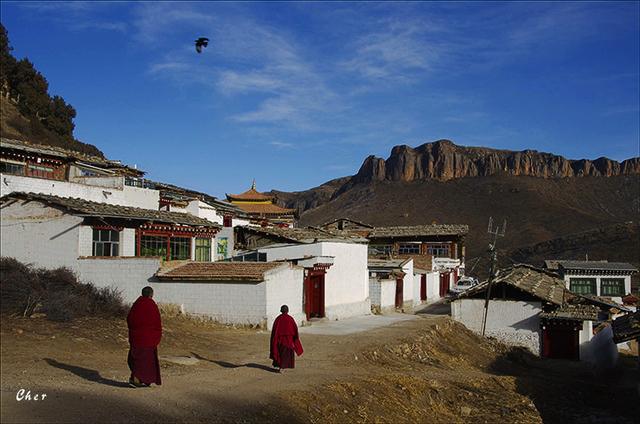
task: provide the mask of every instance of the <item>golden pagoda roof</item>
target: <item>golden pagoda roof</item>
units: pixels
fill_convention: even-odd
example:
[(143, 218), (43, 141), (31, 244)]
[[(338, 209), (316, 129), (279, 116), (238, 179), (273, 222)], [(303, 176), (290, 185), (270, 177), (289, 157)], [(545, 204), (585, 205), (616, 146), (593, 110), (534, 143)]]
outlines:
[(249, 214), (274, 215), (293, 215), (295, 211), (294, 209), (283, 208), (275, 204), (271, 203), (239, 203), (235, 205), (245, 212)]
[(254, 180), (250, 189), (240, 194), (226, 194), (228, 201), (243, 201), (272, 202), (273, 200), (273, 196), (266, 195), (259, 193), (256, 189), (256, 184)]

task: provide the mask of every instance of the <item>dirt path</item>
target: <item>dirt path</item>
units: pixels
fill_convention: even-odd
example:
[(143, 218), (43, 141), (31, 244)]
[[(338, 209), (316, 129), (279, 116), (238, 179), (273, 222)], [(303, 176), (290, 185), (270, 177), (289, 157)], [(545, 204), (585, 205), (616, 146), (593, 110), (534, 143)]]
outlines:
[[(580, 419), (580, 406), (590, 401), (589, 389), (596, 396), (607, 392), (609, 385), (595, 381), (582, 365), (573, 363), (561, 367), (514, 353), (480, 339), (443, 316), (422, 315), (417, 319), (359, 333), (342, 336), (303, 334), (305, 354), (299, 359), (295, 370), (281, 374), (273, 373), (267, 356), (269, 335), (262, 331), (204, 325), (177, 318), (165, 319), (165, 333), (159, 354), (197, 357), (201, 361), (190, 366), (162, 362), (163, 386), (146, 389), (130, 389), (124, 383), (128, 379), (126, 329), (122, 321), (86, 320), (69, 325), (51, 323), (43, 319), (2, 319), (2, 422), (128, 422), (135, 421), (205, 422), (476, 422), (497, 420), (515, 422), (561, 421), (571, 417)], [(622, 395), (604, 408), (588, 410), (585, 420), (606, 416), (615, 407), (629, 401)], [(21, 388), (48, 395), (44, 401), (16, 401), (16, 393)], [(579, 381), (579, 390), (553, 401), (551, 394)], [(574, 402), (559, 415), (539, 406), (549, 402), (549, 408), (557, 409), (564, 399)], [(551, 377), (556, 385), (546, 397), (542, 388)], [(628, 421), (628, 411), (616, 413), (617, 422)]]

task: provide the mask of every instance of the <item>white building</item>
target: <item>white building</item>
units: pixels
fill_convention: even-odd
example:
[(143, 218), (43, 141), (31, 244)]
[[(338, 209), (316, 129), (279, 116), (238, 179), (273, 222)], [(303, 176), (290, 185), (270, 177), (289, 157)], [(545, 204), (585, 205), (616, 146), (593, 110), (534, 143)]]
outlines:
[[(491, 287), (491, 297), (487, 314), (485, 334), (496, 338), (508, 344), (526, 347), (534, 354), (554, 358), (579, 359), (580, 344), (588, 342), (591, 338), (592, 321), (598, 320), (597, 309), (589, 306), (584, 308), (567, 305), (565, 298), (572, 295), (564, 288), (564, 282), (550, 273), (524, 265), (518, 265), (500, 272)], [(451, 303), (451, 315), (453, 319), (462, 323), (468, 328), (477, 333), (481, 333), (487, 287), (487, 281), (467, 290)]]
[(287, 262), (189, 262), (157, 273), (155, 282), (150, 285), (154, 288), (154, 298), (159, 302), (178, 304), (184, 312), (205, 316), (222, 323), (230, 324), (262, 326), (270, 329), (275, 319), (280, 313), (281, 306), (285, 304), (289, 307), (289, 314), (301, 325), (306, 318), (303, 308), (303, 280), (304, 268)]
[(333, 239), (303, 242), (295, 244), (281, 244), (262, 247), (257, 250), (258, 254), (266, 255), (266, 261), (290, 261), (305, 268), (303, 299), (304, 309), (308, 319), (325, 317), (331, 320), (338, 320), (353, 316), (370, 314), (371, 307), (367, 269), (367, 244), (355, 243), (347, 240)]
[(558, 272), (565, 282), (566, 288), (575, 294), (609, 297), (614, 298), (618, 303), (622, 303), (622, 297), (631, 293), (631, 275), (638, 271), (635, 267), (627, 263), (600, 261), (549, 260), (545, 260), (545, 268)]
[(1, 198), (1, 255), (13, 257), (23, 262), (49, 268), (65, 266), (75, 271), (80, 271), (79, 261), (83, 258), (158, 257), (164, 260), (188, 260), (209, 261), (213, 259), (214, 238), (220, 227), (210, 221), (188, 214), (127, 207), (40, 194), (12, 193)]
[(372, 310), (379, 313), (385, 313), (397, 311), (411, 311), (416, 303), (415, 292), (415, 280), (412, 259), (380, 259), (368, 258), (368, 264), (369, 280)]

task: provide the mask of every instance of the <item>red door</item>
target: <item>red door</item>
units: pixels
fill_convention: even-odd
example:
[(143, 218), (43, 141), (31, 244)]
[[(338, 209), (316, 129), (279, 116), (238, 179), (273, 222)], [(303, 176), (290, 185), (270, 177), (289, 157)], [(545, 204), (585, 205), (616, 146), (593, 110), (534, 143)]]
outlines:
[(316, 317), (324, 317), (325, 313), (324, 308), (324, 302), (325, 294), (324, 287), (325, 283), (324, 278), (324, 271), (322, 274), (318, 273), (310, 273), (305, 280), (304, 290), (305, 304), (305, 312), (308, 319)]
[(449, 272), (441, 272), (440, 275), (440, 297), (445, 297), (447, 294), (449, 290), (449, 280), (450, 282)]
[(421, 301), (426, 301), (427, 299), (427, 278), (426, 274), (421, 275), (421, 280), (420, 297)]
[(397, 278), (396, 281), (395, 305), (395, 307), (399, 309), (402, 308), (403, 304), (403, 279), (401, 278)]
[(557, 359), (562, 359), (579, 360), (579, 334), (577, 329), (569, 325), (559, 325), (547, 324), (543, 331), (543, 357)]

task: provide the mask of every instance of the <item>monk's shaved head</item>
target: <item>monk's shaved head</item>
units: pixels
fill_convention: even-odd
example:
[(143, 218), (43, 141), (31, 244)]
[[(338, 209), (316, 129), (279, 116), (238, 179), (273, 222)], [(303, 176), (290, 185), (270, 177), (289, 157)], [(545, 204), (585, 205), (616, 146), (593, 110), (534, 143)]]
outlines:
[(145, 297), (153, 297), (153, 288), (149, 286), (147, 286), (142, 289), (142, 296)]
[(287, 305), (282, 305), (280, 310), (282, 314), (283, 313), (288, 313), (289, 311), (289, 309)]

